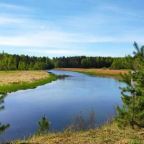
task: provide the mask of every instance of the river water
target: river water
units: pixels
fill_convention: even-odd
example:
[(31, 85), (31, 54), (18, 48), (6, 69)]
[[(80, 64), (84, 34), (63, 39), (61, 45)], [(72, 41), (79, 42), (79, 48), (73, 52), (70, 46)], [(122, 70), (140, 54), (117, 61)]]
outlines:
[(0, 112), (0, 122), (5, 123), (9, 123), (10, 127), (4, 133), (0, 135), (0, 141), (10, 140), (23, 138), (31, 135), (37, 130), (38, 124), (39, 119), (44, 115), (48, 118), (51, 123), (51, 129), (57, 131), (62, 130), (70, 124), (76, 115), (80, 113), (86, 115), (90, 113), (91, 111), (95, 111), (96, 116), (96, 120), (97, 126), (103, 123), (112, 118), (115, 114), (115, 108), (117, 105), (121, 105), (120, 91), (119, 87), (123, 85), (123, 84), (116, 80), (111, 78), (100, 77), (96, 77), (83, 74), (75, 72), (62, 71), (58, 70), (51, 70), (51, 72), (60, 75), (62, 74), (70, 76), (63, 79), (60, 79), (51, 83), (40, 86), (34, 89), (25, 90), (21, 90), (13, 93), (8, 94), (5, 99), (4, 102), (5, 109)]

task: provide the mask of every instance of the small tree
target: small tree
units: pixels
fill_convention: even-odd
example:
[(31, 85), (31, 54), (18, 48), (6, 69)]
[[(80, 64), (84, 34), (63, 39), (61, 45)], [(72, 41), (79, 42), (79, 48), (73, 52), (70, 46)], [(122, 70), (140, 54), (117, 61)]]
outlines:
[[(1, 123), (0, 124), (0, 134), (6, 130), (10, 125), (9, 124), (5, 124), (5, 125)], [(4, 100), (4, 96), (0, 95), (0, 110), (4, 109), (4, 106), (2, 105), (4, 101), (3, 98)]]
[[(134, 45), (137, 51), (138, 51), (137, 53), (135, 52), (134, 60), (138, 65), (134, 66), (132, 71), (127, 74), (124, 74), (122, 77), (127, 86), (123, 88), (121, 88), (122, 92), (122, 100), (123, 104), (122, 107), (117, 107), (117, 113), (116, 120), (118, 123), (118, 125), (124, 127), (130, 125), (132, 128), (139, 127), (139, 128), (144, 127), (144, 68), (142, 62), (143, 64), (144, 60), (143, 54), (139, 53), (144, 51), (143, 50), (139, 50), (138, 47), (138, 46), (135, 42)], [(144, 47), (140, 48), (143, 49), (143, 48)], [(135, 62), (134, 63), (135, 65)]]
[(43, 134), (48, 133), (48, 131), (50, 127), (50, 123), (46, 117), (45, 118), (45, 114), (40, 120), (38, 123), (39, 127), (38, 128), (38, 134)]

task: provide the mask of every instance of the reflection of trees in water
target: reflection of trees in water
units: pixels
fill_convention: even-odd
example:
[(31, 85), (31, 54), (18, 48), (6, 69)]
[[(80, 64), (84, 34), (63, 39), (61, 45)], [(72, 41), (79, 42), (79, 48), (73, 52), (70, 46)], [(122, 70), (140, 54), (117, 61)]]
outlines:
[[(4, 124), (0, 123), (0, 134), (6, 130), (10, 125), (8, 124)], [(0, 111), (4, 109), (4, 104), (3, 106), (5, 96), (4, 95), (0, 95)]]
[(86, 118), (83, 114), (82, 116), (82, 113), (79, 114), (75, 117), (74, 118), (72, 124), (68, 127), (67, 131), (68, 129), (71, 130), (77, 131), (81, 130), (94, 129), (96, 126), (96, 115), (94, 111), (90, 111), (92, 112), (89, 112), (88, 116)]

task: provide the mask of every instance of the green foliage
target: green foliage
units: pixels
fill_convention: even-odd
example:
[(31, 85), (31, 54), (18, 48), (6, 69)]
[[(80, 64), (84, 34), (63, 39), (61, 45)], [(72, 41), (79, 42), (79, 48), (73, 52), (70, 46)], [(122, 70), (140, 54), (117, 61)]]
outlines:
[(134, 44), (133, 44), (136, 51), (133, 52), (133, 54), (136, 55), (134, 56), (139, 58), (142, 59), (144, 58), (144, 45), (140, 47), (139, 46), (135, 41)]
[[(0, 122), (0, 134), (6, 130), (10, 125), (8, 124), (1, 124)], [(4, 96), (2, 95), (0, 95), (0, 110), (4, 109), (4, 106), (2, 105), (4, 101)]]
[(133, 58), (130, 56), (128, 56), (124, 58), (118, 58), (114, 59), (114, 60), (111, 66), (111, 69), (132, 69), (133, 63)]
[(84, 58), (86, 59), (82, 59), (81, 63), (82, 67), (87, 68), (88, 68), (92, 65), (91, 64), (90, 58)]
[(55, 67), (66, 68), (103, 68), (120, 69), (131, 69), (132, 67), (133, 58), (129, 56), (128, 57), (120, 58), (104, 57), (89, 57), (81, 56), (78, 56), (74, 57), (65, 57), (55, 58), (53, 59), (55, 66)]
[(53, 64), (52, 60), (48, 59), (50, 58), (44, 57), (33, 57), (22, 55), (12, 55), (5, 53), (0, 53), (0, 70), (44, 70), (54, 68), (54, 64)]
[(0, 134), (4, 132), (7, 128), (9, 128), (10, 125), (9, 124), (5, 124), (5, 125), (0, 123)]
[(53, 60), (52, 60), (47, 57), (33, 57), (22, 55), (12, 55), (5, 53), (0, 53), (0, 70), (41, 70), (50, 69), (55, 67), (66, 68), (103, 68), (122, 69), (131, 69), (132, 67), (132, 57), (117, 58), (107, 57), (89, 57), (81, 56), (67, 57), (53, 58)]
[(144, 89), (144, 65), (143, 67), (144, 59), (143, 54), (139, 53), (142, 52), (143, 52), (138, 49), (138, 45), (135, 43), (134, 43), (137, 53), (135, 51), (134, 64), (135, 64), (135, 61), (138, 65), (133, 66), (133, 70), (127, 74), (123, 75), (123, 80), (127, 85), (127, 86), (121, 89), (123, 105), (122, 107), (117, 107), (117, 115), (116, 119), (118, 123), (118, 125), (123, 127), (127, 126), (131, 126), (133, 128), (137, 127), (141, 128), (144, 127)]
[(48, 133), (48, 131), (50, 127), (50, 123), (46, 117), (44, 116), (43, 116), (38, 123), (38, 127), (39, 125), (38, 130), (38, 134), (44, 134)]

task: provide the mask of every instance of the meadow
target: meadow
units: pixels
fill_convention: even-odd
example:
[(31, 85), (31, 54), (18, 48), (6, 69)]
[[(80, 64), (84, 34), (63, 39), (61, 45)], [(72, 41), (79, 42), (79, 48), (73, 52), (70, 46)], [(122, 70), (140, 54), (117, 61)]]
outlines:
[(83, 73), (96, 76), (111, 77), (116, 78), (120, 78), (121, 76), (121, 74), (125, 74), (128, 73), (128, 70), (119, 70), (105, 69), (90, 68), (89, 69), (83, 68), (57, 68), (60, 70), (71, 71)]
[(40, 85), (42, 85), (57, 79), (57, 76), (56, 76), (52, 74), (50, 74), (46, 71), (1, 71), (0, 74), (0, 94), (6, 94), (10, 92), (14, 92), (18, 90), (23, 90), (31, 88), (34, 88)]

